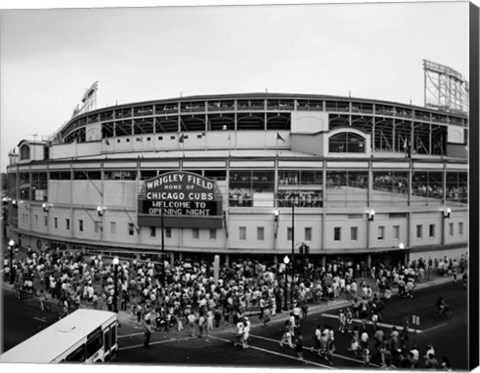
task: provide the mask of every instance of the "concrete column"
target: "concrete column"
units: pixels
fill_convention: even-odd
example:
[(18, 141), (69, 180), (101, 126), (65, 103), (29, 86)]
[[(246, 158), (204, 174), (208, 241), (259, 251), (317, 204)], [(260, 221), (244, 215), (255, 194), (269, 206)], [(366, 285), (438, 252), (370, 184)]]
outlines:
[(368, 254), (367, 257), (367, 264), (370, 269), (371, 267), (371, 254)]

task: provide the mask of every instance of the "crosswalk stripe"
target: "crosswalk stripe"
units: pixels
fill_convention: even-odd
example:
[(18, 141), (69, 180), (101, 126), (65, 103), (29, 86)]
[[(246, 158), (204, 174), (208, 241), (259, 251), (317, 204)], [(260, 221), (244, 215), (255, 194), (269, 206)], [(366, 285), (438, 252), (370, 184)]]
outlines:
[[(331, 366), (318, 363), (310, 360), (302, 359), (298, 358), (298, 357), (285, 354), (270, 350), (261, 348), (256, 346), (249, 345), (249, 349), (253, 349), (270, 354), (275, 355), (305, 363), (306, 364), (314, 365), (319, 367), (331, 369), (335, 369), (335, 368)], [(209, 337), (215, 339), (220, 340), (226, 342), (231, 343), (231, 340), (226, 339), (218, 337), (211, 336)]]
[[(377, 322), (377, 326), (388, 328), (392, 329), (391, 328), (395, 327), (400, 330), (404, 328), (401, 326), (390, 324), (379, 322)], [(323, 317), (338, 319), (338, 315), (335, 315), (324, 313), (320, 315)], [(422, 330), (416, 329), (408, 328), (408, 331), (414, 333), (418, 333), (416, 334), (422, 333)], [(358, 323), (362, 323), (363, 321), (359, 319), (353, 319), (353, 321)], [(373, 325), (372, 321), (367, 320), (366, 324)]]

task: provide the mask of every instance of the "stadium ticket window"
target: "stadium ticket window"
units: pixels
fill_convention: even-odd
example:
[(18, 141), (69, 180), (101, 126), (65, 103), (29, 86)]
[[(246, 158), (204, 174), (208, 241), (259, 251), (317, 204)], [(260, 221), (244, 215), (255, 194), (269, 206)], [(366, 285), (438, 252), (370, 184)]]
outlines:
[(325, 202), (326, 206), (339, 207), (366, 206), (368, 195), (368, 171), (327, 171)]
[(415, 171), (412, 176), (412, 195), (411, 200), (412, 204), (418, 203), (424, 205), (439, 204), (443, 203), (443, 198), (444, 194), (443, 187), (443, 172)]
[(406, 206), (408, 203), (409, 194), (408, 181), (408, 172), (400, 171), (374, 171), (373, 174), (372, 197), (372, 204), (380, 206), (384, 205), (387, 203), (392, 206)]
[(291, 207), (294, 202), (297, 207), (322, 207), (323, 191), (323, 175), (322, 171), (299, 170), (281, 170), (279, 174), (276, 199), (278, 207)]

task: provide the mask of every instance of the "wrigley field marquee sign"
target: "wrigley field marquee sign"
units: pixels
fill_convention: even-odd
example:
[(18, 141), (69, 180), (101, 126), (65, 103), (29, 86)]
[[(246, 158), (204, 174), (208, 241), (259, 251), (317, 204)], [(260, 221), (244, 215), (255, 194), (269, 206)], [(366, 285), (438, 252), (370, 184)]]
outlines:
[(190, 172), (174, 171), (166, 173), (145, 181), (138, 199), (138, 224), (146, 226), (162, 226), (162, 221), (165, 227), (222, 228), (222, 198), (214, 181)]

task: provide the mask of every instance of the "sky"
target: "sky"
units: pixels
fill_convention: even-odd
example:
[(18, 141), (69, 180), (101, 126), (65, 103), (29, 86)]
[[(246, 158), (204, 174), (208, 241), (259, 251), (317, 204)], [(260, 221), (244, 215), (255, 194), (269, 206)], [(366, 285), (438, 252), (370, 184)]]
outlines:
[[(177, 6), (149, 7), (156, 4), (175, 4), (188, 5), (199, 2), (116, 1), (117, 9), (103, 1), (104, 8), (79, 8), (90, 6), (99, 6), (103, 3), (65, 1), (55, 7), (48, 4), (30, 2), (30, 8), (43, 4), (44, 9), (12, 9), (11, 3), (0, 1), (0, 129), (1, 144), (0, 171), (5, 172), (9, 152), (23, 139), (46, 139), (71, 118), (73, 110), (88, 87), (98, 80), (97, 108), (119, 104), (192, 95), (261, 92), (326, 94), (384, 100), (423, 106), (424, 73), (421, 60), (426, 59), (454, 68), (468, 79), (468, 2), (428, 2), (321, 4), (309, 5), (295, 0), (296, 5), (210, 6)], [(231, 4), (224, 1), (204, 1), (199, 4)]]

